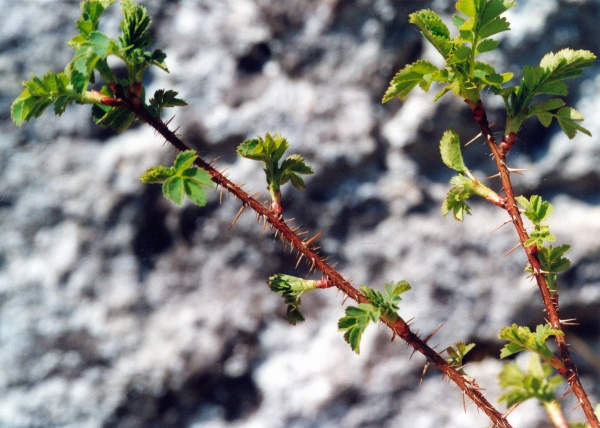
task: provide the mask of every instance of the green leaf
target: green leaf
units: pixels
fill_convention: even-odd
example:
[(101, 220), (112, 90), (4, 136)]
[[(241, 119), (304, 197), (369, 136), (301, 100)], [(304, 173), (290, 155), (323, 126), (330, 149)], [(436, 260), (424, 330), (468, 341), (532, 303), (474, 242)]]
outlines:
[(462, 374), (465, 374), (462, 368), (464, 364), (463, 360), (466, 354), (475, 347), (475, 344), (473, 343), (467, 345), (463, 341), (459, 342), (455, 342), (455, 347), (449, 346), (446, 351), (450, 357), (446, 360)]
[(94, 31), (89, 34), (88, 39), (78, 45), (73, 58), (65, 68), (65, 73), (69, 79), (75, 91), (81, 93), (86, 90), (98, 61), (103, 60), (109, 55), (116, 52), (116, 48), (114, 41), (101, 32)]
[(260, 137), (242, 142), (237, 148), (237, 154), (246, 158), (263, 162), (266, 176), (267, 186), (271, 195), (273, 206), (278, 207), (278, 214), (281, 215), (281, 193), (280, 189), (282, 185), (290, 181), (295, 188), (302, 189), (306, 188), (304, 181), (300, 176), (302, 174), (312, 174), (313, 170), (305, 161), (303, 157), (297, 154), (290, 155), (279, 166), (279, 162), (289, 147), (289, 142), (279, 134), (270, 135), (266, 133), (264, 140)]
[(585, 68), (590, 67), (597, 57), (592, 52), (584, 50), (575, 50), (567, 48), (554, 53), (550, 52), (543, 57), (540, 63), (541, 68), (550, 73), (546, 79), (551, 81), (554, 80), (564, 80), (581, 76)]
[(544, 201), (539, 195), (532, 195), (529, 200), (523, 196), (514, 197), (524, 210), (524, 215), (536, 225), (538, 225), (545, 221), (550, 217), (554, 210), (554, 208), (548, 201)]
[(420, 60), (412, 64), (408, 65), (403, 69), (398, 72), (392, 80), (383, 98), (382, 102), (384, 103), (396, 97), (404, 100), (417, 85), (427, 92), (431, 84), (435, 79), (440, 70), (428, 61)]
[(174, 161), (173, 167), (157, 166), (148, 169), (144, 175), (140, 178), (143, 183), (163, 183), (163, 194), (165, 198), (179, 205), (183, 203), (184, 195), (187, 195), (191, 202), (199, 206), (206, 206), (206, 195), (205, 188), (214, 186), (209, 173), (202, 169), (192, 166), (198, 156), (194, 150), (187, 150), (179, 153)]
[(249, 159), (263, 161), (268, 161), (269, 157), (265, 150), (264, 141), (259, 136), (258, 138), (244, 141), (238, 146), (236, 151), (238, 155)]
[[(549, 53), (543, 58), (538, 67), (525, 66), (521, 83), (516, 87), (512, 96), (502, 95), (509, 108), (509, 117), (507, 121), (507, 132), (517, 132), (525, 118), (533, 116), (526, 114), (534, 96), (541, 94), (552, 94), (566, 97), (568, 91), (564, 80), (581, 76), (585, 68), (590, 67), (596, 58), (594, 54), (585, 50), (564, 49), (556, 53)], [(564, 119), (561, 126), (567, 135), (572, 138), (578, 130), (585, 133), (590, 132), (573, 122), (582, 120), (581, 115), (574, 114), (575, 117), (571, 117), (572, 113), (566, 109), (563, 113)], [(542, 114), (540, 120), (544, 124), (548, 123), (547, 115)]]
[(132, 125), (136, 118), (134, 113), (122, 107), (111, 107), (95, 104), (92, 109), (92, 115), (96, 123), (104, 125), (114, 130), (119, 133), (121, 133), (127, 129)]
[(508, 408), (521, 403), (529, 399), (534, 398), (544, 403), (556, 402), (555, 391), (564, 381), (562, 377), (558, 375), (552, 376), (553, 370), (550, 365), (541, 361), (538, 355), (533, 352), (527, 364), (527, 370), (523, 371), (516, 362), (505, 364), (502, 371), (499, 376), (500, 385), (502, 389), (509, 389), (499, 399), (499, 401), (505, 401)]
[(281, 177), (280, 186), (290, 181), (294, 187), (301, 190), (307, 188), (303, 180), (298, 174), (313, 174), (314, 172), (312, 168), (305, 161), (303, 157), (297, 154), (293, 154), (286, 158), (281, 165), (280, 170)]
[(507, 31), (510, 29), (510, 25), (505, 18), (494, 18), (489, 22), (481, 26), (479, 30), (479, 38), (484, 39), (501, 32)]
[(97, 30), (100, 18), (103, 13), (108, 7), (114, 3), (114, 0), (88, 0), (81, 3), (81, 12), (82, 10), (81, 18), (76, 21), (76, 25), (82, 35), (86, 37), (92, 32)]
[(345, 309), (346, 316), (341, 318), (338, 322), (338, 329), (341, 331), (345, 331), (344, 338), (350, 345), (353, 351), (359, 354), (362, 335), (371, 320), (376, 321), (379, 317), (378, 311), (371, 305), (362, 303), (355, 307), (351, 306)]
[(525, 241), (524, 246), (527, 247), (531, 245), (536, 244), (537, 248), (541, 248), (548, 242), (554, 242), (556, 238), (553, 234), (550, 233), (549, 226), (541, 225), (536, 225), (534, 231), (531, 232), (527, 241)]
[(180, 206), (182, 205), (185, 193), (184, 182), (183, 177), (176, 175), (170, 177), (164, 182), (162, 190), (163, 190), (163, 195), (166, 199), (171, 201)]
[(69, 78), (63, 73), (55, 73), (51, 71), (40, 78), (32, 74), (31, 80), (22, 83), (25, 88), (17, 98), (13, 102), (11, 106), (11, 115), (14, 122), (20, 126), (26, 121), (38, 117), (51, 105), (55, 102), (55, 113), (59, 115), (63, 112), (68, 104), (80, 100), (81, 96), (69, 88)]
[(499, 42), (491, 39), (487, 39), (482, 41), (477, 45), (476, 51), (476, 55), (486, 52), (496, 50), (499, 44)]
[(123, 34), (119, 39), (122, 47), (127, 50), (138, 49), (143, 49), (147, 47), (152, 43), (153, 39), (148, 30), (151, 24), (151, 20), (145, 8), (136, 4), (133, 0), (120, 0), (124, 18), (121, 24)]
[(149, 103), (149, 107), (150, 111), (153, 116), (158, 117), (164, 108), (180, 106), (186, 106), (187, 104), (184, 100), (177, 98), (178, 92), (171, 90), (166, 90), (168, 91), (162, 89), (155, 91), (154, 97), (150, 99)]
[(186, 170), (191, 167), (198, 156), (194, 150), (187, 150), (179, 153), (176, 157), (173, 167), (176, 172), (176, 174), (180, 175)]
[(571, 265), (570, 260), (562, 256), (572, 249), (568, 244), (564, 244), (556, 247), (551, 246), (540, 249), (538, 256), (543, 270), (547, 272), (557, 273), (568, 269)]
[(464, 187), (460, 177), (454, 177), (451, 181), (452, 184), (456, 184), (456, 186), (451, 188), (448, 192), (441, 208), (443, 217), (452, 212), (455, 219), (462, 222), (465, 214), (471, 215), (470, 208), (465, 201), (471, 196), (471, 191)]
[(169, 178), (175, 174), (174, 168), (170, 168), (163, 166), (155, 166), (148, 169), (140, 178), (143, 183), (156, 184), (161, 184), (165, 182)]
[(182, 175), (184, 182), (185, 192), (191, 202), (198, 206), (202, 206), (206, 205), (207, 198), (205, 188), (214, 186), (209, 173), (202, 169), (198, 168), (189, 168), (183, 172)]
[(443, 135), (440, 141), (440, 151), (443, 162), (450, 168), (462, 174), (467, 173), (468, 170), (464, 163), (461, 151), (460, 140), (458, 134), (450, 127)]
[(575, 137), (577, 130), (591, 137), (590, 131), (576, 123), (577, 122), (583, 121), (582, 115), (576, 110), (570, 107), (564, 107), (559, 109), (555, 116), (557, 119), (561, 128), (566, 135), (571, 139)]
[(524, 350), (528, 350), (537, 354), (547, 361), (551, 361), (555, 356), (545, 343), (549, 337), (565, 334), (562, 331), (554, 329), (548, 324), (544, 325), (538, 325), (534, 334), (528, 327), (520, 326), (513, 324), (512, 326), (503, 328), (498, 338), (511, 342), (504, 346), (501, 352), (500, 358), (504, 358)]
[(419, 27), (425, 38), (441, 53), (444, 58), (447, 58), (453, 48), (450, 38), (449, 30), (442, 20), (441, 17), (432, 10), (427, 9), (418, 11), (409, 15), (409, 22)]
[[(389, 283), (385, 285), (385, 294), (366, 286), (361, 286), (360, 290), (371, 303), (374, 308), (380, 310), (381, 316), (391, 322), (397, 321), (398, 317), (397, 311), (399, 310), (399, 304), (401, 300), (400, 294), (409, 291), (411, 288), (409, 283), (405, 281), (401, 281), (394, 283)], [(374, 323), (378, 319), (373, 319)]]
[(301, 303), (301, 296), (304, 292), (312, 290), (316, 288), (316, 281), (312, 280), (306, 280), (293, 276), (282, 274), (277, 274), (269, 278), (268, 285), (272, 291), (281, 294), (285, 304), (287, 305), (286, 311), (288, 320), (292, 325), (296, 325), (297, 322), (301, 322), (305, 320), (299, 308)]
[(477, 13), (477, 7), (480, 3), (479, 0), (458, 0), (456, 3), (455, 8), (460, 12), (469, 17), (474, 17)]

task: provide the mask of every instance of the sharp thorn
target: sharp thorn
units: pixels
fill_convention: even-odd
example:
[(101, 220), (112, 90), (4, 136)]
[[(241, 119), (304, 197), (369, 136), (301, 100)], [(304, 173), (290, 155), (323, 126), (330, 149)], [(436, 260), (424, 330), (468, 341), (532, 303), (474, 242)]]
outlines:
[(244, 205), (243, 204), (235, 218), (231, 224), (229, 228), (230, 230), (233, 227), (238, 220), (241, 215), (245, 209), (247, 207)]
[(426, 343), (443, 327), (443, 324), (442, 324), (437, 328), (424, 339), (425, 344)]
[(464, 145), (465, 147), (471, 144), (476, 141), (476, 140), (482, 136), (482, 132), (479, 132), (476, 136)]
[(518, 244), (505, 254), (504, 257), (507, 257), (509, 255), (522, 245), (520, 242), (519, 244)]
[(512, 218), (508, 220), (503, 223), (494, 229), (493, 232), (497, 231), (498, 230), (507, 224), (514, 222)]
[(303, 245), (306, 247), (307, 247), (313, 242), (320, 237), (323, 233), (323, 231), (321, 231), (308, 240), (307, 241), (303, 241)]

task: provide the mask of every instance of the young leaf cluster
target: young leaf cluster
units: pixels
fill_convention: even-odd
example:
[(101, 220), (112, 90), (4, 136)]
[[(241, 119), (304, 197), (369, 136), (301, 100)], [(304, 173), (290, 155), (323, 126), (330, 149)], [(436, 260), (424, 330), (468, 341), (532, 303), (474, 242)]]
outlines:
[(301, 303), (301, 295), (307, 291), (313, 290), (318, 287), (317, 281), (313, 280), (304, 280), (300, 278), (283, 274), (277, 274), (269, 278), (268, 285), (272, 291), (281, 294), (284, 302), (287, 306), (286, 312), (288, 321), (294, 326), (298, 322), (303, 322), (305, 319), (299, 308)]
[(523, 245), (528, 246), (535, 244), (539, 248), (543, 247), (546, 242), (555, 242), (555, 236), (549, 232), (549, 226), (542, 224), (542, 222), (546, 221), (554, 211), (553, 207), (548, 201), (543, 201), (541, 197), (537, 195), (532, 195), (529, 200), (523, 196), (519, 196), (515, 198), (523, 210), (523, 214), (534, 224), (534, 231), (530, 233), (530, 237)]
[[(498, 48), (498, 41), (489, 37), (510, 29), (509, 23), (501, 15), (516, 4), (513, 0), (458, 0), (455, 8), (462, 14), (453, 16), (452, 21), (459, 33), (452, 37), (448, 28), (439, 15), (427, 9), (410, 14), (409, 22), (417, 26), (428, 41), (441, 55), (445, 61), (444, 68), (439, 68), (428, 61), (420, 60), (408, 65), (394, 76), (383, 98), (384, 103), (396, 97), (404, 100), (417, 86), (428, 92), (433, 82), (444, 85), (435, 97), (435, 101), (449, 91), (463, 99), (475, 103), (479, 100), (481, 91), (487, 88), (503, 98), (507, 111), (506, 134), (519, 131), (524, 121), (532, 117), (537, 117), (541, 124), (547, 128), (554, 118), (568, 137), (572, 139), (578, 131), (591, 135), (589, 131), (579, 124), (584, 119), (576, 109), (566, 106), (562, 98), (568, 94), (567, 86), (564, 81), (582, 75), (585, 68), (590, 67), (596, 58), (592, 51), (565, 49), (543, 56), (539, 66), (526, 66), (519, 85), (502, 87), (514, 77), (512, 73), (497, 73), (491, 65), (475, 59), (481, 54)], [(537, 103), (532, 102), (537, 95), (555, 96)]]
[[(153, 41), (149, 31), (151, 21), (144, 7), (138, 5), (132, 0), (120, 0), (123, 17), (121, 25), (122, 35), (115, 40), (98, 30), (100, 18), (107, 8), (113, 4), (115, 0), (86, 0), (81, 3), (81, 17), (75, 22), (79, 33), (67, 43), (74, 51), (74, 55), (63, 72), (57, 73), (50, 71), (40, 78), (33, 75), (31, 80), (22, 83), (25, 88), (12, 104), (11, 112), (14, 122), (18, 125), (40, 116), (50, 105), (54, 104), (54, 114), (61, 115), (70, 103), (95, 104), (92, 112), (95, 121), (120, 132), (128, 128), (136, 118), (135, 114), (121, 106), (111, 105), (106, 99), (127, 99), (136, 103), (144, 103), (144, 90), (141, 84), (144, 72), (149, 67), (154, 65), (168, 72), (165, 62), (166, 55), (158, 49), (151, 52), (145, 50)], [(185, 105), (184, 101), (177, 99), (175, 91), (156, 93), (149, 109), (152, 115), (158, 115), (164, 107)], [(127, 77), (118, 78), (108, 64), (108, 56), (115, 56), (122, 60), (127, 69)], [(98, 91), (88, 90), (89, 84), (95, 82), (96, 73), (107, 83)]]
[(465, 214), (470, 214), (470, 208), (465, 201), (472, 195), (476, 195), (486, 198), (499, 198), (493, 191), (476, 179), (474, 177), (464, 163), (461, 151), (461, 144), (458, 134), (451, 128), (443, 134), (440, 143), (440, 151), (443, 162), (450, 168), (456, 171), (459, 174), (451, 179), (452, 188), (448, 192), (441, 209), (444, 216), (451, 212), (456, 220), (463, 221)]
[(407, 66), (396, 74), (383, 98), (384, 103), (395, 97), (405, 99), (417, 85), (427, 92), (434, 81), (446, 86), (434, 97), (436, 101), (450, 90), (461, 98), (476, 102), (482, 89), (489, 87), (496, 91), (501, 91), (502, 84), (512, 79), (512, 73), (498, 74), (491, 65), (475, 60), (478, 55), (496, 49), (499, 43), (489, 37), (509, 29), (509, 23), (501, 15), (515, 4), (513, 0), (459, 0), (456, 4), (456, 8), (462, 15), (455, 15), (452, 21), (459, 33), (451, 38), (449, 29), (438, 14), (428, 9), (418, 11), (410, 15), (409, 22), (417, 26), (423, 35), (445, 59), (445, 67), (440, 69), (430, 62), (421, 60)]
[(338, 327), (340, 331), (344, 331), (344, 338), (355, 353), (360, 354), (360, 344), (363, 334), (370, 322), (374, 323), (382, 319), (392, 323), (398, 319), (399, 302), (403, 299), (399, 295), (411, 289), (409, 282), (403, 281), (399, 282), (386, 284), (384, 288), (386, 292), (382, 293), (366, 286), (359, 288), (371, 303), (362, 303), (356, 306), (351, 306), (345, 309), (346, 316), (342, 317), (338, 322)]
[[(538, 252), (538, 256), (542, 272), (546, 279), (548, 286), (552, 293), (556, 293), (557, 273), (565, 270), (570, 267), (570, 260), (563, 256), (572, 248), (565, 244), (555, 247), (551, 245), (546, 247), (546, 242), (555, 242), (555, 236), (550, 233), (549, 226), (543, 224), (550, 216), (553, 212), (554, 208), (549, 202), (543, 201), (541, 197), (537, 195), (532, 195), (529, 200), (522, 196), (516, 197), (517, 201), (522, 208), (524, 214), (534, 225), (534, 229), (530, 234), (530, 238), (525, 242), (525, 246), (536, 245)], [(534, 273), (530, 263), (526, 268), (526, 272)]]
[(464, 365), (463, 360), (467, 353), (471, 351), (475, 347), (475, 343), (466, 344), (463, 342), (456, 342), (455, 347), (449, 346), (446, 350), (449, 356), (447, 359), (448, 363), (449, 363), (458, 370), (460, 374), (465, 374), (463, 368)]
[(155, 183), (162, 184), (163, 197), (179, 205), (183, 203), (184, 196), (187, 195), (191, 202), (199, 206), (204, 206), (206, 203), (206, 187), (213, 188), (213, 183), (209, 174), (202, 169), (192, 166), (198, 155), (192, 150), (188, 150), (179, 153), (176, 158), (172, 167), (156, 166), (149, 169), (141, 176), (140, 180), (145, 183)]
[(583, 50), (563, 49), (556, 53), (549, 53), (542, 58), (540, 65), (535, 67), (529, 66), (524, 67), (523, 76), (519, 85), (505, 88), (499, 92), (504, 100), (508, 114), (506, 129), (506, 133), (518, 131), (525, 120), (535, 116), (544, 127), (548, 127), (553, 119), (557, 120), (561, 128), (570, 139), (579, 131), (591, 136), (589, 131), (577, 123), (583, 121), (582, 115), (576, 110), (567, 106), (561, 98), (550, 98), (538, 103), (533, 104), (534, 97), (538, 95), (553, 95), (561, 97), (567, 96), (568, 89), (564, 81), (582, 75), (585, 68), (590, 67), (596, 58), (594, 54), (589, 51)]
[(532, 398), (538, 399), (542, 404), (551, 403), (556, 400), (555, 389), (565, 381), (560, 375), (551, 376), (554, 372), (553, 368), (547, 363), (541, 361), (540, 357), (536, 354), (532, 353), (528, 361), (526, 371), (522, 370), (516, 362), (506, 363), (498, 377), (501, 388), (507, 391), (499, 397), (499, 401), (504, 401), (509, 408)]
[(548, 324), (542, 325), (538, 325), (535, 332), (531, 332), (529, 328), (525, 326), (519, 326), (513, 323), (512, 327), (504, 327), (498, 337), (509, 342), (502, 348), (500, 357), (504, 358), (525, 350), (533, 352), (543, 358), (546, 362), (551, 363), (555, 357), (546, 344), (547, 339), (552, 336), (564, 335), (562, 331), (554, 329)]
[(268, 132), (263, 140), (261, 137), (244, 141), (237, 147), (237, 154), (246, 158), (263, 162), (267, 185), (269, 191), (273, 202), (272, 207), (276, 212), (281, 213), (281, 203), (282, 197), (280, 188), (289, 181), (296, 189), (305, 189), (306, 185), (301, 175), (313, 174), (313, 169), (305, 161), (303, 157), (298, 154), (294, 154), (290, 155), (280, 163), (280, 161), (285, 153), (289, 148), (289, 142), (279, 134), (271, 136)]

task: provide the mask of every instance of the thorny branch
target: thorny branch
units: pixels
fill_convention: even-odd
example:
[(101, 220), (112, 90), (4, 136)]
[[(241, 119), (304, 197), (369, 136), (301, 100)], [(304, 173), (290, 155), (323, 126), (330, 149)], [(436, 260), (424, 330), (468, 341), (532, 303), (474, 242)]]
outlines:
[[(533, 275), (540, 291), (551, 326), (555, 329), (562, 331), (562, 327), (559, 315), (558, 293), (552, 295), (541, 268), (537, 246), (533, 244), (528, 246), (523, 245), (529, 238), (516, 202), (510, 176), (510, 172), (506, 162), (506, 156), (512, 147), (516, 138), (514, 133), (504, 136), (498, 145), (490, 128), (484, 106), (480, 100), (476, 103), (466, 100), (473, 114), (474, 119), (477, 123), (491, 150), (499, 172), (501, 181), (506, 198), (506, 203), (504, 208), (509, 214), (518, 234), (521, 245), (524, 249), (533, 271)], [(599, 428), (600, 424), (587, 395), (582, 385), (571, 357), (565, 335), (554, 335), (557, 343), (562, 361), (555, 358), (553, 366), (568, 382), (584, 412), (592, 428)]]
[[(249, 207), (255, 212), (259, 219), (263, 219), (280, 235), (281, 239), (289, 242), (306, 261), (311, 269), (319, 269), (327, 280), (349, 297), (359, 303), (370, 303), (366, 297), (356, 289), (319, 255), (315, 248), (311, 246), (314, 239), (304, 240), (298, 236), (278, 214), (270, 210), (230, 180), (209, 163), (198, 157), (195, 161), (196, 165), (209, 173), (214, 183), (223, 188), (241, 201), (243, 207)], [(394, 323), (383, 321), (392, 331), (393, 337), (398, 336), (440, 369), (444, 375), (451, 379), (493, 422), (495, 427), (504, 428), (512, 427), (505, 417), (485, 398), (480, 388), (474, 381), (460, 373), (416, 334), (412, 332), (408, 323), (399, 317)], [(102, 102), (107, 105), (119, 105), (128, 109), (137, 115), (137, 117), (151, 126), (163, 137), (176, 148), (181, 151), (189, 149), (177, 135), (160, 119), (150, 114), (142, 104), (132, 99), (130, 92), (129, 97), (113, 98), (108, 97)]]

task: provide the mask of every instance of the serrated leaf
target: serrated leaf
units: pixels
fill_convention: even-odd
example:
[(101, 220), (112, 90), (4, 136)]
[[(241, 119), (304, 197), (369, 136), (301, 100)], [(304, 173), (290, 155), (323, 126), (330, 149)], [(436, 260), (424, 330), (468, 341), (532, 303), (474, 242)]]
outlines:
[(563, 107), (557, 111), (555, 116), (563, 132), (567, 135), (569, 139), (573, 139), (575, 137), (577, 130), (591, 137), (591, 132), (585, 128), (575, 122), (583, 121), (582, 115), (576, 110), (570, 107)]
[(122, 107), (110, 107), (95, 104), (92, 108), (92, 115), (95, 122), (106, 126), (114, 130), (119, 133), (121, 133), (130, 127), (136, 119), (136, 114)]
[(446, 350), (449, 356), (447, 361), (460, 372), (458, 373), (464, 374), (464, 370), (462, 368), (464, 364), (463, 360), (467, 353), (475, 347), (475, 343), (471, 343), (467, 345), (463, 342), (456, 342), (455, 347), (449, 346)]
[(166, 90), (168, 91), (162, 89), (155, 91), (154, 97), (149, 100), (151, 112), (155, 117), (159, 116), (164, 108), (180, 106), (185, 106), (188, 104), (184, 100), (177, 98), (178, 92), (171, 90)]
[(481, 39), (485, 39), (494, 35), (498, 33), (510, 30), (510, 25), (505, 18), (495, 18), (486, 24), (481, 26), (479, 30), (479, 36)]
[(461, 151), (460, 139), (457, 133), (451, 128), (445, 131), (440, 141), (440, 151), (443, 162), (450, 168), (462, 174), (466, 173), (468, 170), (464, 163)]
[(94, 31), (89, 34), (88, 39), (80, 44), (77, 48), (73, 58), (65, 68), (65, 73), (69, 78), (72, 86), (75, 91), (81, 93), (86, 90), (92, 76), (93, 71), (98, 61), (103, 60), (109, 55), (115, 52), (115, 46), (113, 40), (104, 34), (98, 31)]
[(303, 157), (297, 154), (294, 154), (287, 157), (282, 164), (280, 168), (280, 172), (281, 176), (280, 185), (282, 185), (289, 181), (290, 181), (294, 187), (301, 190), (307, 188), (303, 180), (298, 174), (311, 174), (315, 171), (308, 165), (307, 165)]
[(465, 201), (470, 197), (471, 193), (463, 187), (456, 187), (450, 188), (442, 205), (442, 215), (445, 216), (449, 213), (452, 212), (455, 219), (462, 222), (465, 214), (471, 215), (470, 208)]
[(107, 8), (114, 3), (114, 0), (88, 0), (81, 3), (81, 18), (76, 21), (76, 25), (84, 39), (92, 32), (97, 30), (100, 17)]
[(184, 182), (183, 177), (174, 175), (170, 177), (164, 182), (162, 190), (163, 190), (163, 195), (166, 199), (171, 201), (180, 206), (182, 205), (185, 193)]
[(523, 210), (524, 215), (536, 225), (538, 225), (549, 218), (555, 209), (548, 201), (544, 201), (539, 195), (532, 195), (529, 200), (523, 196), (517, 196), (515, 198), (524, 211)]
[(527, 349), (541, 356), (544, 360), (549, 361), (553, 359), (554, 355), (545, 343), (549, 337), (565, 334), (562, 331), (554, 329), (549, 325), (538, 325), (534, 334), (527, 326), (519, 326), (513, 323), (512, 326), (503, 328), (498, 337), (509, 342), (501, 351), (501, 358), (504, 358)]
[(479, 0), (457, 0), (455, 7), (458, 11), (471, 18), (476, 16), (477, 12), (477, 5), (479, 2)]
[(300, 278), (288, 275), (281, 274), (277, 274), (269, 278), (268, 284), (271, 290), (282, 295), (284, 302), (287, 306), (286, 311), (287, 318), (290, 324), (294, 325), (305, 320), (299, 308), (301, 303), (301, 296), (304, 292), (312, 290), (316, 288), (316, 281), (312, 280), (304, 280)]
[(156, 184), (161, 184), (165, 182), (169, 178), (175, 174), (174, 169), (163, 166), (155, 166), (148, 169), (140, 178), (143, 183)]
[(189, 168), (182, 173), (184, 181), (185, 192), (191, 202), (198, 206), (202, 206), (206, 205), (206, 200), (207, 198), (205, 188), (208, 187), (213, 187), (213, 183), (209, 174), (205, 170), (198, 168)]
[(539, 66), (549, 72), (548, 80), (564, 80), (581, 76), (584, 69), (592, 65), (596, 57), (592, 52), (585, 50), (575, 50), (567, 48), (554, 53), (550, 52), (543, 57)]
[(144, 49), (152, 43), (153, 39), (148, 30), (151, 24), (151, 19), (147, 14), (146, 8), (138, 5), (133, 0), (121, 0), (121, 5), (124, 18), (121, 24), (123, 34), (119, 39), (123, 48), (129, 51), (136, 49)]
[(480, 18), (481, 25), (485, 25), (493, 20), (498, 17), (516, 4), (514, 0), (491, 0), (485, 2)]
[(176, 157), (173, 167), (176, 173), (180, 175), (186, 170), (193, 165), (194, 162), (198, 157), (197, 153), (193, 150), (187, 150), (179, 153)]
[(191, 202), (198, 206), (202, 206), (206, 205), (207, 197), (204, 187), (197, 182), (193, 180), (184, 180), (184, 184), (185, 194), (187, 195)]
[(417, 26), (426, 39), (441, 53), (444, 58), (447, 58), (453, 48), (450, 42), (450, 32), (438, 14), (431, 10), (426, 9), (410, 14), (409, 17), (409, 22)]
[(238, 155), (249, 159), (263, 161), (269, 158), (265, 150), (263, 141), (260, 137), (258, 138), (244, 141), (237, 147), (236, 151)]
[(385, 284), (386, 299), (391, 302), (399, 301), (401, 300), (400, 295), (412, 289), (410, 285), (407, 281), (403, 280), (396, 283), (392, 282)]
[(569, 259), (562, 256), (572, 249), (569, 245), (565, 244), (556, 247), (548, 246), (540, 249), (538, 255), (542, 269), (547, 272), (556, 273), (566, 270), (570, 267), (571, 263)]
[(371, 305), (362, 303), (357, 306), (351, 306), (345, 309), (346, 316), (342, 318), (338, 321), (338, 329), (341, 331), (345, 331), (344, 338), (350, 345), (353, 351), (359, 354), (360, 352), (360, 343), (364, 332), (370, 321), (378, 318), (377, 313)]
[(55, 73), (51, 71), (40, 77), (32, 75), (30, 80), (22, 83), (25, 88), (17, 98), (13, 102), (11, 106), (11, 115), (14, 122), (20, 126), (24, 122), (38, 117), (51, 105), (55, 102), (55, 113), (59, 115), (63, 113), (67, 105), (81, 99), (80, 95), (69, 88), (69, 78), (63, 73)]
[(539, 356), (534, 353), (530, 356), (527, 365), (527, 370), (523, 371), (516, 362), (505, 364), (498, 378), (502, 389), (510, 389), (499, 398), (499, 401), (505, 401), (509, 408), (513, 406), (521, 403), (529, 399), (534, 398), (544, 403), (556, 402), (555, 392), (556, 388), (561, 385), (564, 381), (562, 377), (558, 375), (552, 376), (553, 370), (549, 364), (541, 362)]
[(438, 73), (439, 69), (428, 61), (420, 60), (408, 65), (397, 73), (390, 83), (390, 85), (385, 94), (382, 101), (384, 103), (396, 97), (404, 100), (417, 85), (420, 85), (423, 90), (428, 90), (434, 75)]
[(495, 40), (489, 39), (488, 39), (481, 41), (477, 46), (476, 51), (476, 55), (497, 49), (499, 42)]

